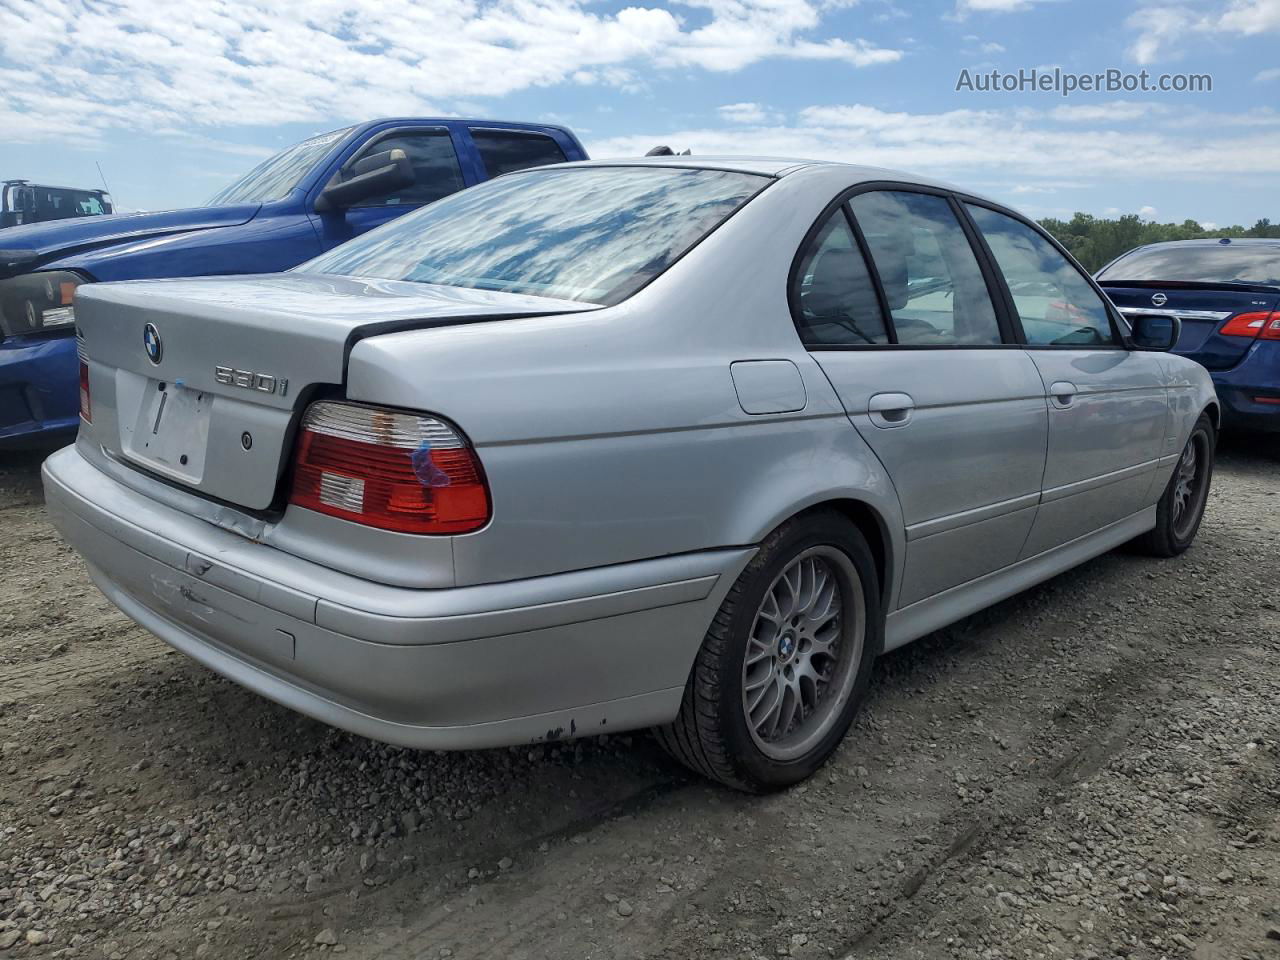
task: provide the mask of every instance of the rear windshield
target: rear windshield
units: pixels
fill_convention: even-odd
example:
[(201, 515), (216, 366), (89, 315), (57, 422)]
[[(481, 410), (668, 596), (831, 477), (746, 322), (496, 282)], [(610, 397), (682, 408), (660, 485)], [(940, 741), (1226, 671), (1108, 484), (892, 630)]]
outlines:
[(768, 178), (744, 173), (656, 167), (603, 167), (532, 171), (510, 175), (449, 196), (342, 245), (296, 268), (300, 272), (382, 278), (536, 295), (607, 305), (620, 302), (659, 274), (767, 184)]
[(1123, 257), (1100, 273), (1098, 279), (1105, 282), (1142, 281), (1178, 281), (1216, 283), (1237, 283), (1259, 285), (1280, 286), (1280, 244), (1242, 244), (1190, 244), (1141, 248)]

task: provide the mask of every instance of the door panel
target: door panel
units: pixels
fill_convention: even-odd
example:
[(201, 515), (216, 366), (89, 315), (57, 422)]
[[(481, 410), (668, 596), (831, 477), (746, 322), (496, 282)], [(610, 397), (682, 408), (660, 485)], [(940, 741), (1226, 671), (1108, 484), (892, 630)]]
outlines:
[(989, 289), (974, 251), (947, 197), (899, 190), (878, 190), (855, 195), (849, 203), (851, 219), (837, 210), (814, 236), (810, 251), (801, 261), (792, 298), (802, 339), (815, 350), (814, 356), (828, 376), (856, 429), (886, 468), (900, 499), (907, 541), (904, 575), (896, 605), (913, 603), (1015, 562), (1034, 520), (1044, 465), (1047, 428), (1044, 389), (1033, 362), (1022, 349), (1004, 346)]
[[(897, 489), (907, 529), (906, 568), (898, 605), (910, 603), (1015, 562), (1032, 526), (1044, 467), (1047, 415), (1043, 385), (1029, 356), (1019, 349), (897, 350), (823, 351), (813, 354), (835, 387), (855, 427), (886, 468)], [(873, 395), (906, 394), (913, 401), (909, 419), (901, 426), (880, 426), (875, 418), (885, 414), (870, 409)]]
[(1027, 344), (1027, 350), (1042, 378), (1048, 414), (1048, 444), (1040, 509), (1022, 555), (1028, 558), (1133, 514), (1144, 506), (1169, 417), (1164, 372), (1157, 354), (1127, 351), (1118, 337), (1107, 302), (1088, 279), (1041, 231), (1007, 214), (975, 204), (965, 204), (1004, 279)]
[(1048, 392), (1057, 383), (1073, 384), (1076, 392), (1065, 401), (1058, 395), (1051, 395), (1048, 402), (1049, 438), (1041, 510), (1022, 556), (1030, 556), (1093, 531), (1142, 509), (1162, 448), (1169, 405), (1157, 354), (1113, 349), (1029, 350)]

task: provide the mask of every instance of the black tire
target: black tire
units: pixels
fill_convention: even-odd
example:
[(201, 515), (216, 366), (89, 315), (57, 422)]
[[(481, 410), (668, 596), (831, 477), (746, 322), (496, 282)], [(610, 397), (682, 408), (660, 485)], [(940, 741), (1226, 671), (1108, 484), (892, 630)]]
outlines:
[[(676, 760), (703, 776), (742, 791), (757, 793), (780, 789), (806, 779), (830, 757), (844, 736), (865, 697), (874, 661), (882, 650), (884, 627), (876, 565), (864, 537), (846, 517), (831, 510), (816, 510), (797, 517), (775, 530), (764, 542), (726, 596), (703, 641), (686, 686), (679, 714), (672, 723), (654, 731), (659, 742)], [(835, 548), (849, 563), (831, 570), (842, 596), (840, 634), (847, 637), (849, 598), (857, 597), (862, 626), (860, 658), (841, 667), (854, 675), (850, 686), (847, 672), (841, 688), (849, 694), (841, 707), (828, 707), (830, 728), (803, 755), (782, 761), (766, 755), (756, 743), (745, 713), (743, 697), (744, 664), (750, 635), (766, 593), (789, 565), (810, 550)], [(857, 584), (842, 581), (853, 575), (858, 578)]]
[[(1209, 415), (1203, 412), (1196, 422), (1181, 456), (1157, 505), (1157, 525), (1150, 531), (1134, 540), (1133, 544), (1140, 552), (1157, 557), (1170, 558), (1185, 552), (1191, 545), (1201, 524), (1211, 485), (1217, 432)], [(1181, 466), (1188, 449), (1195, 449), (1198, 462), (1190, 502), (1180, 513), (1177, 507), (1177, 500)]]

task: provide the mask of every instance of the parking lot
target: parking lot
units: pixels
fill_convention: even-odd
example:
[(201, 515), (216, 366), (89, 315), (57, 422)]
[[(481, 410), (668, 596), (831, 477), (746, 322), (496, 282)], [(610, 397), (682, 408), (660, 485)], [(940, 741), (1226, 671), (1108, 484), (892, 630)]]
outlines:
[(167, 957), (270, 957), (342, 952), (357, 958), (888, 957), (1280, 957), (1280, 923), (1280, 446), (1235, 438), (1223, 444), (1208, 513), (1195, 548), (1171, 562), (1112, 553), (881, 660), (871, 700), (833, 762), (806, 785), (762, 799), (734, 794), (685, 775), (643, 734), (467, 754), (423, 754), (379, 745), (311, 722), (210, 674), (134, 625), (101, 596), (43, 516), (38, 453), (5, 455), (0, 473), (0, 956)]

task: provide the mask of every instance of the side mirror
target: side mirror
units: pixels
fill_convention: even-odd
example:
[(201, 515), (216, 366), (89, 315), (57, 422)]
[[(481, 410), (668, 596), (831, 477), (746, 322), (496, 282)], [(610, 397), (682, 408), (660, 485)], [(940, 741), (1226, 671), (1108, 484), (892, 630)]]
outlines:
[(415, 180), (412, 166), (404, 150), (398, 148), (368, 156), (353, 164), (345, 174), (346, 179), (331, 183), (324, 189), (315, 202), (315, 208), (319, 213), (349, 207), (366, 198), (413, 184)]
[(1132, 329), (1132, 342), (1137, 349), (1151, 351), (1169, 351), (1177, 344), (1181, 330), (1181, 321), (1177, 316), (1168, 314), (1139, 314), (1130, 318)]

